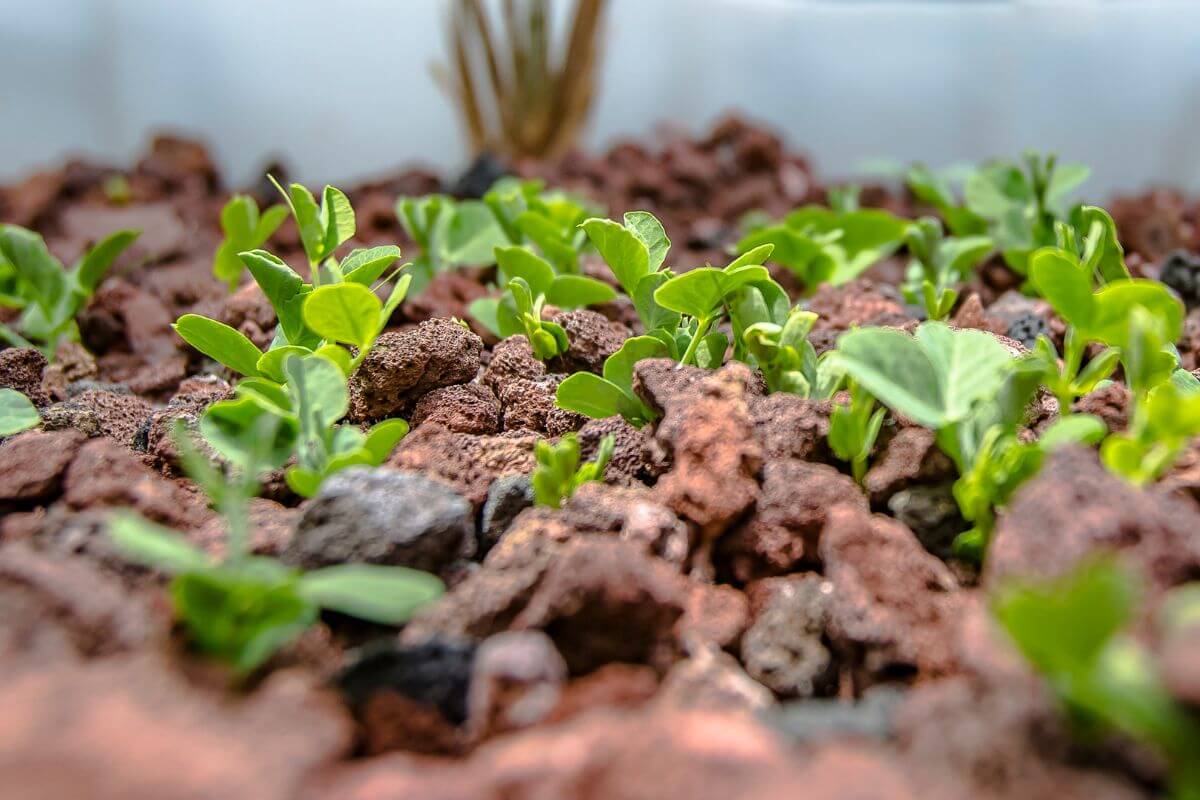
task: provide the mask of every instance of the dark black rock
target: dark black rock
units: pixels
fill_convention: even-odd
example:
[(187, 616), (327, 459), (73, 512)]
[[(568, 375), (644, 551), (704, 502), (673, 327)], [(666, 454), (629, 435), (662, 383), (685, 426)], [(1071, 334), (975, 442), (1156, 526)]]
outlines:
[(326, 479), (317, 496), (304, 509), (293, 538), (282, 556), (288, 563), (307, 569), (343, 563), (368, 563), (406, 566), (437, 573), (458, 558), (471, 555), (474, 548), (472, 505), (444, 484), (419, 474), (386, 469), (351, 468)]
[(1040, 335), (1045, 334), (1049, 335), (1050, 329), (1045, 319), (1039, 315), (1031, 312), (1019, 315), (1010, 321), (1006, 334), (1010, 338), (1023, 344), (1028, 348), (1032, 348)]
[(938, 484), (913, 486), (899, 491), (888, 500), (888, 508), (897, 519), (909, 527), (927, 550), (940, 558), (948, 558), (952, 552), (952, 544), (956, 536), (970, 527), (962, 517), (953, 493), (953, 481)]
[(1200, 254), (1181, 249), (1168, 254), (1160, 269), (1160, 280), (1176, 292), (1184, 302), (1188, 309), (1200, 306)]
[(461, 175), (451, 184), (450, 193), (455, 197), (467, 199), (477, 199), (482, 197), (498, 180), (511, 174), (509, 166), (496, 156), (485, 152), (478, 155)]
[(354, 662), (341, 671), (335, 681), (351, 708), (357, 710), (363, 708), (373, 695), (382, 691), (396, 692), (413, 701), (437, 709), (451, 723), (460, 726), (467, 718), (467, 698), (476, 650), (475, 645), (464, 642), (432, 640), (417, 645), (399, 646), (390, 644), (364, 648)]

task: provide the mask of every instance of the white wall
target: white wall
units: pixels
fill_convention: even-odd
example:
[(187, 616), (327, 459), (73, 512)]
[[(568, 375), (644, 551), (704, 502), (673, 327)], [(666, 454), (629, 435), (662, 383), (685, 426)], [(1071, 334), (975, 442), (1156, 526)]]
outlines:
[[(1102, 0), (999, 2), (900, 2), (896, 0), (612, 0), (607, 51), (593, 129), (593, 142), (649, 133), (662, 120), (683, 120), (698, 130), (727, 108), (740, 108), (786, 132), (794, 144), (812, 154), (823, 174), (846, 175), (865, 158), (884, 157), (940, 163), (1016, 152), (1030, 145), (1094, 166), (1093, 192), (1164, 180), (1200, 190), (1200, 3), (1189, 0)], [(76, 151), (127, 160), (143, 145), (148, 130), (166, 127), (203, 135), (235, 178), (247, 178), (272, 155), (282, 155), (308, 180), (351, 178), (418, 159), (449, 168), (461, 163), (464, 149), (455, 118), (429, 77), (428, 65), (443, 51), (442, 0), (5, 0), (0, 48), (0, 177), (12, 177)]]

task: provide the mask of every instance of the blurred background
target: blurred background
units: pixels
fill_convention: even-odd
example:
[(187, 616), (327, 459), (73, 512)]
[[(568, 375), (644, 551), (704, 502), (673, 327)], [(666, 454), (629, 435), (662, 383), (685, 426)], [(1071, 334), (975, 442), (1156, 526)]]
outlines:
[[(593, 55), (576, 63), (596, 67), (592, 107), (567, 111), (582, 121), (579, 141), (591, 149), (654, 133), (664, 121), (696, 134), (732, 110), (765, 124), (810, 158), (821, 177), (857, 177), (865, 162), (923, 160), (935, 166), (1017, 153), (1030, 145), (1093, 166), (1089, 190), (1100, 194), (1164, 183), (1195, 191), (1200, 182), (1200, 3), (1185, 0), (609, 0), (598, 5)], [(454, 84), (450, 21), (456, 18), (463, 36), (465, 4), (452, 0), (40, 0), (7, 0), (0, 35), (0, 180), (11, 180), (75, 154), (126, 163), (161, 129), (201, 138), (233, 183), (248, 182), (272, 159), (282, 159), (300, 181), (350, 181), (414, 162), (453, 172), (469, 163), (473, 145), (461, 110), (435, 82), (430, 66), (440, 61)], [(550, 0), (549, 36), (557, 43), (569, 42), (577, 6), (574, 0)], [(497, 40), (502, 3), (486, 3)], [(571, 97), (586, 94), (576, 82)]]

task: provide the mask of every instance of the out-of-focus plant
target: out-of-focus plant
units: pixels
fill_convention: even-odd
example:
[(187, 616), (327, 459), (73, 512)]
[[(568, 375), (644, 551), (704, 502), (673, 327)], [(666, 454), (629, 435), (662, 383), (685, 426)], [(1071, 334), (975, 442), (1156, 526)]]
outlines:
[(502, 24), (496, 27), (482, 0), (456, 0), (452, 6), (450, 25), (450, 65), (434, 65), (435, 77), (457, 107), (473, 150), (513, 157), (546, 157), (561, 154), (572, 146), (587, 118), (593, 97), (600, 47), (600, 29), (607, 0), (577, 0), (567, 17), (566, 39), (555, 45), (550, 0), (506, 0), (502, 5)]

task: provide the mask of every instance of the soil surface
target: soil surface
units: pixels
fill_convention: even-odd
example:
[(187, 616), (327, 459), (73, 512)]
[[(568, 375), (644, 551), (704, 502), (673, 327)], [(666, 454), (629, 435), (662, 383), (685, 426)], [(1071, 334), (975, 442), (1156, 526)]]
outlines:
[[(184, 312), (216, 317), (267, 345), (275, 313), (252, 282), (230, 295), (210, 273), (227, 187), (200, 143), (160, 137), (131, 169), (75, 161), (0, 189), (0, 220), (36, 229), (66, 264), (117, 227), (143, 230), (79, 318), (83, 346), (66, 347), (50, 365), (36, 350), (0, 350), (0, 385), (25, 392), (41, 410), (44, 426), (0, 442), (0, 782), (5, 798), (300, 798), (304, 800), (649, 798), (1144, 798), (1162, 796), (1162, 765), (1123, 740), (1079, 746), (1048, 692), (998, 631), (987, 610), (988, 590), (1009, 577), (1062, 574), (1098, 548), (1114, 549), (1150, 576), (1152, 594), (1200, 576), (1200, 450), (1156, 486), (1139, 491), (1108, 474), (1089, 450), (1058, 452), (1001, 516), (984, 573), (946, 559), (948, 539), (964, 527), (946, 490), (955, 473), (927, 430), (889, 416), (862, 489), (826, 449), (830, 404), (766, 392), (761, 378), (739, 362), (712, 372), (649, 359), (636, 365), (635, 391), (663, 416), (639, 431), (618, 418), (592, 421), (554, 406), (554, 388), (570, 370), (596, 370), (633, 330), (628, 306), (559, 314), (572, 346), (564, 358), (541, 364), (520, 335), (502, 341), (455, 324), (492, 277), (479, 269), (445, 274), (401, 309), (351, 382), (351, 421), (405, 416), (413, 430), (373, 473), (332, 479), (306, 503), (275, 479), (252, 506), (255, 550), (307, 568), (355, 559), (413, 566), (441, 574), (449, 591), (398, 633), (329, 614), (243, 687), (180, 643), (160, 576), (127, 565), (103, 535), (107, 510), (128, 506), (215, 552), (221, 547), (221, 521), (180, 471), (169, 428), (229, 395), (231, 376), (177, 339), (169, 324)], [(656, 213), (673, 241), (671, 267), (725, 264), (742, 215), (760, 209), (775, 217), (826, 195), (811, 166), (771, 133), (731, 117), (703, 136), (622, 143), (603, 153), (506, 168), (591, 197), (613, 216), (638, 208)], [(1200, 309), (1200, 263), (1200, 204), (1172, 191), (1156, 191), (1110, 202), (1134, 273), (1165, 279)], [(396, 243), (413, 255), (393, 212), (396, 197), (442, 191), (477, 196), (504, 167), (483, 164), (459, 179), (415, 169), (349, 189), (359, 221), (355, 245)], [(915, 323), (896, 288), (905, 261), (893, 257), (851, 284), (816, 292), (814, 341), (828, 347), (851, 325)], [(610, 433), (616, 449), (604, 483), (586, 484), (559, 510), (531, 506), (528, 480), (536, 440), (578, 430), (585, 457)], [(1016, 278), (997, 259), (963, 293), (954, 323), (1025, 341), (1029, 330), (1064, 331), (1048, 307), (1015, 293)], [(1200, 646), (1190, 641), (1161, 655), (1178, 700), (1200, 707)], [(1127, 424), (1128, 392), (1117, 384), (1080, 401), (1116, 430)], [(867, 185), (861, 202), (912, 217), (928, 212), (903, 193)], [(290, 219), (265, 246), (294, 265), (305, 260)], [(1200, 366), (1200, 310), (1192, 310), (1179, 350), (1188, 370)], [(105, 190), (113, 174), (125, 177), (129, 196), (116, 203)], [(264, 204), (276, 200), (267, 184), (248, 188)]]

